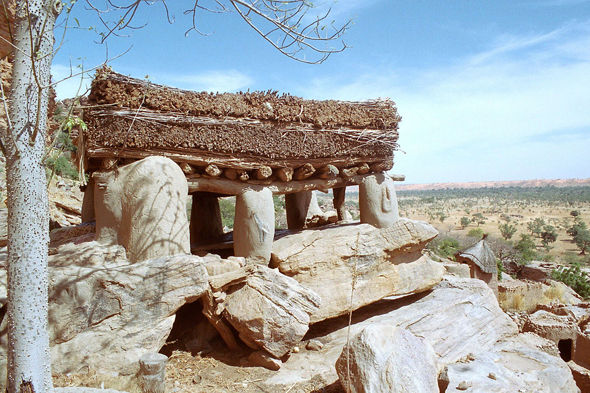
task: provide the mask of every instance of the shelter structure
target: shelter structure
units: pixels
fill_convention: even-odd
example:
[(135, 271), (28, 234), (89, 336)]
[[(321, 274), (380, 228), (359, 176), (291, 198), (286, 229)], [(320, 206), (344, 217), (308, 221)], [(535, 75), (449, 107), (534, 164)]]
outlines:
[(476, 278), (484, 281), (493, 291), (497, 298), (498, 294), (498, 284), (497, 261), (496, 257), (486, 240), (488, 234), (485, 234), (481, 240), (474, 245), (462, 251), (458, 251), (455, 255), (457, 262), (469, 264), (470, 270), (470, 274), (472, 278)]
[[(97, 71), (83, 116), (88, 128), (77, 135), (79, 169), (90, 176), (82, 213), (84, 222), (95, 218), (96, 191), (94, 185), (100, 183), (102, 189), (106, 188), (106, 173), (150, 156), (164, 156), (178, 164), (186, 177), (189, 194), (193, 195), (190, 244), (209, 243), (223, 237), (218, 197), (236, 195), (236, 216), (233, 236), (235, 256), (254, 257), (261, 245), (253, 245), (252, 241), (266, 244), (263, 259), (268, 259), (274, 233), (273, 194), (290, 194), (285, 202), (290, 230), (305, 227), (305, 218), (310, 207), (312, 190), (333, 190), (334, 203), (339, 219), (343, 219), (346, 186), (360, 185), (360, 220), (378, 226), (390, 226), (399, 218), (393, 180), (403, 180), (404, 176), (391, 176), (385, 173), (392, 169), (394, 153), (397, 147), (399, 117), (395, 103), (388, 99), (354, 102), (308, 100), (272, 91), (216, 94), (181, 90), (121, 75), (106, 67)], [(97, 233), (101, 224), (97, 216)]]

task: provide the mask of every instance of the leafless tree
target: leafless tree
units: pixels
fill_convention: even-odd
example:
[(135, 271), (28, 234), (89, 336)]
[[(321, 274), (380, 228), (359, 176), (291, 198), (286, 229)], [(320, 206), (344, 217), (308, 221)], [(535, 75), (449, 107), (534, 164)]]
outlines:
[[(44, 393), (53, 391), (47, 326), (48, 314), (48, 271), (47, 262), (49, 231), (47, 183), (43, 160), (47, 130), (48, 106), (51, 83), (50, 72), (54, 49), (54, 25), (62, 7), (61, 0), (17, 0), (16, 5), (15, 29), (9, 43), (13, 49), (13, 65), (11, 91), (8, 98), (2, 93), (3, 103), (7, 110), (8, 127), (0, 130), (0, 148), (6, 157), (8, 221), (8, 393), (27, 392)], [(192, 17), (193, 29), (197, 30), (196, 17), (198, 11), (227, 12), (232, 8), (267, 41), (285, 55), (306, 63), (321, 63), (332, 53), (344, 50), (347, 46), (343, 43), (335, 48), (329, 46), (330, 42), (339, 39), (349, 26), (350, 21), (339, 28), (325, 23), (330, 11), (312, 19), (306, 15), (313, 7), (308, 0), (226, 0), (214, 0), (213, 7), (206, 7), (196, 0), (185, 13)], [(170, 18), (165, 0), (136, 0), (117, 6), (110, 0), (103, 2), (104, 8), (98, 8), (93, 0), (87, 0), (88, 6), (98, 14), (105, 30), (101, 39), (105, 40), (111, 35), (125, 34), (127, 30), (142, 27), (131, 25), (140, 6), (161, 2)], [(320, 55), (317, 60), (306, 60), (304, 53), (305, 49)], [(2, 0), (4, 6), (11, 0)], [(113, 18), (113, 12), (120, 17)]]
[[(331, 12), (331, 8), (320, 14), (312, 17), (310, 11), (315, 8), (309, 0), (210, 0), (211, 5), (203, 5), (203, 0), (194, 0), (191, 6), (183, 13), (192, 19), (192, 26), (187, 33), (192, 30), (202, 34), (198, 27), (198, 16), (200, 12), (211, 12), (216, 13), (237, 12), (247, 24), (275, 48), (287, 56), (296, 60), (312, 64), (319, 64), (326, 60), (332, 53), (341, 52), (348, 46), (340, 39), (351, 25), (351, 20), (338, 27), (328, 19)], [(144, 25), (134, 25), (134, 18), (141, 6), (147, 4), (160, 3), (164, 6), (169, 22), (173, 21), (165, 0), (148, 1), (144, 0), (136, 0), (124, 5), (117, 4), (111, 0), (101, 1), (100, 7), (95, 0), (85, 0), (89, 7), (97, 13), (104, 29), (101, 33), (103, 43), (110, 35), (125, 35), (130, 30), (144, 27)], [(316, 56), (310, 60), (305, 55), (310, 53)], [(331, 45), (336, 42), (336, 46)]]

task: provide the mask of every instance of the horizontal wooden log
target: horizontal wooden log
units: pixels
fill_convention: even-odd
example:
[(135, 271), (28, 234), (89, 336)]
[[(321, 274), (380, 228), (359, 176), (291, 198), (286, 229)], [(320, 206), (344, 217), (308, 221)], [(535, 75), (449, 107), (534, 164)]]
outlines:
[(370, 167), (367, 163), (363, 163), (358, 167), (357, 174), (361, 175), (364, 174), (371, 172), (370, 171)]
[(328, 179), (336, 177), (339, 173), (339, 171), (337, 167), (333, 165), (329, 164), (319, 169), (316, 173), (318, 178), (324, 179)]
[(249, 180), (249, 175), (247, 171), (243, 170), (237, 170), (238, 178), (240, 181), (245, 182)]
[(255, 170), (254, 173), (254, 177), (259, 180), (263, 180), (269, 178), (272, 174), (273, 173), (272, 168), (271, 168), (267, 166), (261, 166), (261, 167)]
[(177, 165), (179, 165), (181, 169), (186, 175), (190, 175), (195, 173), (195, 168), (189, 164), (185, 162), (181, 162)]
[(292, 167), (285, 167), (283, 168), (279, 168), (277, 171), (277, 175), (280, 180), (284, 182), (289, 182), (291, 181), (293, 176), (294, 170)]
[(306, 179), (310, 177), (314, 174), (316, 170), (314, 166), (310, 163), (305, 163), (304, 165), (296, 169), (294, 173), (293, 178), (295, 180), (302, 180)]
[(359, 167), (353, 167), (349, 168), (345, 168), (341, 169), (340, 174), (341, 172), (342, 177), (347, 178), (349, 178), (357, 174)]
[(212, 177), (218, 177), (221, 175), (222, 171), (218, 166), (214, 164), (209, 164), (205, 169), (205, 173)]
[(370, 166), (371, 171), (376, 172), (385, 172), (391, 170), (393, 167), (393, 160), (389, 159), (374, 164)]
[(238, 176), (237, 169), (233, 168), (228, 168), (224, 170), (224, 176), (229, 179), (232, 180), (236, 180)]
[[(307, 179), (299, 181), (293, 180), (289, 182), (275, 182), (251, 181), (246, 183), (236, 180), (232, 180), (220, 178), (216, 179), (190, 177), (187, 179), (189, 188), (189, 193), (205, 191), (226, 195), (238, 195), (246, 188), (260, 189), (266, 187), (275, 195), (317, 190), (321, 191), (341, 187), (359, 185), (365, 177), (373, 175), (371, 174), (356, 175), (346, 179), (340, 177), (332, 179)], [(396, 181), (403, 181), (404, 175), (395, 175), (390, 177)]]

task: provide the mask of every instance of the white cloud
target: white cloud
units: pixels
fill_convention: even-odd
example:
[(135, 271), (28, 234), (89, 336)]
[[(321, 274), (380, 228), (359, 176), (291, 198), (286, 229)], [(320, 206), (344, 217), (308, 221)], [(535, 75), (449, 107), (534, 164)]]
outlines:
[(253, 83), (253, 79), (249, 76), (236, 70), (227, 70), (223, 71), (209, 71), (197, 74), (181, 74), (169, 75), (156, 73), (153, 75), (155, 83), (170, 85), (189, 90), (216, 92), (234, 92), (238, 90), (247, 88)]
[(354, 100), (388, 96), (398, 103), (399, 111), (403, 118), (400, 128), (400, 146), (407, 154), (397, 154), (395, 172), (406, 174), (409, 182), (468, 181), (560, 177), (589, 177), (590, 160), (587, 153), (590, 149), (590, 106), (590, 43), (587, 28), (580, 24), (571, 24), (547, 34), (499, 39), (496, 46), (485, 52), (460, 59), (452, 67), (392, 72), (381, 68), (345, 84), (336, 77), (316, 80), (305, 91), (305, 96)]

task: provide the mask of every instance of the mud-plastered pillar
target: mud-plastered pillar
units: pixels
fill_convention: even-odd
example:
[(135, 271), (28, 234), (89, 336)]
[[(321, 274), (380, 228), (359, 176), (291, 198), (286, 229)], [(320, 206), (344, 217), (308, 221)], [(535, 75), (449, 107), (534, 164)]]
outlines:
[(275, 214), (272, 193), (268, 188), (260, 187), (248, 187), (236, 196), (236, 204), (233, 236), (234, 242), (234, 254), (237, 256), (245, 257), (249, 263), (254, 263), (268, 265), (270, 258), (274, 238), (275, 224)]
[(359, 187), (359, 195), (360, 219), (361, 223), (367, 223), (379, 228), (383, 228), (391, 226), (399, 219), (398, 205), (393, 181), (390, 177), (383, 173), (378, 173), (365, 177)]
[(95, 181), (93, 177), (90, 177), (84, 191), (84, 194), (81, 211), (81, 219), (82, 223), (87, 223), (95, 221), (94, 196), (94, 189)]
[(95, 240), (102, 244), (118, 244), (125, 247), (128, 259), (133, 263), (153, 258), (190, 253), (189, 225), (186, 212), (186, 202), (188, 191), (186, 177), (178, 165), (168, 158), (153, 156), (116, 169), (94, 173), (94, 201), (96, 220), (96, 233)]
[(192, 194), (192, 201), (190, 225), (190, 238), (191, 244), (202, 244), (207, 241), (213, 239), (218, 238), (223, 235), (223, 227), (218, 199), (217, 194), (206, 192), (196, 192)]
[(301, 229), (305, 227), (306, 221), (310, 207), (313, 193), (312, 191), (304, 191), (300, 192), (285, 195), (285, 202), (287, 221), (288, 229)]

